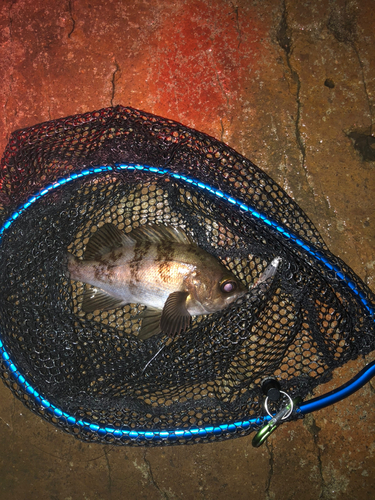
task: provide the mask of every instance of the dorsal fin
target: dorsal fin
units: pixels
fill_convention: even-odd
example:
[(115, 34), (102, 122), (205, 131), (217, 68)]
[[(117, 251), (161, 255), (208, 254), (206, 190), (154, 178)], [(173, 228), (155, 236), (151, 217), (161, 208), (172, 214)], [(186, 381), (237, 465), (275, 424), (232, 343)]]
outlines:
[(133, 246), (137, 242), (142, 242), (147, 241), (156, 244), (168, 241), (191, 245), (195, 244), (191, 237), (186, 234), (181, 228), (177, 227), (157, 225), (145, 225), (132, 230), (129, 234), (122, 233), (114, 224), (106, 223), (93, 234), (87, 245), (83, 256), (84, 260), (97, 260), (102, 256), (116, 248)]
[(134, 245), (135, 241), (130, 236), (123, 233), (114, 225), (109, 223), (106, 223), (94, 233), (87, 244), (83, 258), (85, 260), (97, 260), (105, 254), (113, 250), (124, 246), (126, 247)]
[(169, 241), (180, 243), (188, 245), (194, 245), (195, 243), (190, 236), (185, 233), (181, 228), (177, 227), (152, 224), (153, 225), (146, 225), (139, 227), (130, 232), (128, 236), (137, 241), (148, 241), (155, 244), (165, 242), (166, 240)]

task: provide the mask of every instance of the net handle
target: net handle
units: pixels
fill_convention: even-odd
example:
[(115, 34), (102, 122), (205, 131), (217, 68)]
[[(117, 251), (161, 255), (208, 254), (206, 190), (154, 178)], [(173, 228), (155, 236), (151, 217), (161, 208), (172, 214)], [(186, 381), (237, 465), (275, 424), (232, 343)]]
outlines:
[(304, 415), (319, 410), (336, 403), (348, 397), (361, 388), (375, 376), (375, 359), (365, 367), (354, 377), (346, 383), (338, 388), (333, 390), (330, 392), (301, 404), (297, 410), (297, 414), (300, 413)]

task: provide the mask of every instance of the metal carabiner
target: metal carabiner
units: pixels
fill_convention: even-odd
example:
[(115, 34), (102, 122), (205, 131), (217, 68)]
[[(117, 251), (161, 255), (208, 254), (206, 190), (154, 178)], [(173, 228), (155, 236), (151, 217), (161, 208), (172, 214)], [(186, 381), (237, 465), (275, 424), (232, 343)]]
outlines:
[(268, 438), (277, 428), (281, 424), (291, 415), (294, 409), (298, 407), (302, 402), (302, 398), (298, 396), (293, 400), (289, 395), (282, 391), (279, 391), (283, 394), (287, 396), (289, 400), (289, 404), (283, 408), (277, 413), (273, 416), (268, 412), (267, 397), (265, 403), (265, 408), (268, 414), (271, 418), (256, 434), (252, 440), (252, 444), (254, 447), (258, 447), (262, 445)]

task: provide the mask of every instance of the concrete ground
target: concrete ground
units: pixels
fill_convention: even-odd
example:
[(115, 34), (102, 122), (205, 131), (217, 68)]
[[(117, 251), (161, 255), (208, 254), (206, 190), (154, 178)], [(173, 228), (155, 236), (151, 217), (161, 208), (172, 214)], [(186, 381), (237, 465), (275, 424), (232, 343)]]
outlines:
[[(205, 0), (121, 0), (2, 0), (0, 7), (0, 151), (4, 151), (10, 132), (39, 122), (118, 104), (126, 105), (174, 119), (224, 141), (257, 164), (279, 183), (311, 217), (332, 252), (342, 258), (375, 291), (375, 151), (372, 137), (375, 114), (375, 0)], [(88, 445), (62, 433), (27, 409), (0, 383), (0, 500), (228, 499), (281, 500), (349, 499), (368, 500), (375, 498), (375, 396), (371, 382), (348, 399), (279, 429), (263, 448), (252, 449), (251, 436), (220, 443), (151, 449)], [(353, 361), (335, 372), (333, 381), (317, 391), (323, 393), (351, 378), (374, 357)]]

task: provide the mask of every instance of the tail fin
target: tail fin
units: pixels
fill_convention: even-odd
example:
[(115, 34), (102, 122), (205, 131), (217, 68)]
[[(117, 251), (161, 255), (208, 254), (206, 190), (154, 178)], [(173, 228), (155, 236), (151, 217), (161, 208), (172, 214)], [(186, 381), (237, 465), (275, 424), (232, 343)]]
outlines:
[(273, 279), (282, 260), (280, 257), (276, 257), (267, 267), (258, 280), (252, 288), (253, 291), (255, 288), (257, 293), (266, 293), (272, 285)]
[(278, 268), (282, 260), (280, 257), (276, 257), (267, 267), (259, 279), (255, 286), (257, 286), (262, 283), (271, 278), (275, 275)]

